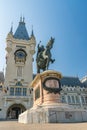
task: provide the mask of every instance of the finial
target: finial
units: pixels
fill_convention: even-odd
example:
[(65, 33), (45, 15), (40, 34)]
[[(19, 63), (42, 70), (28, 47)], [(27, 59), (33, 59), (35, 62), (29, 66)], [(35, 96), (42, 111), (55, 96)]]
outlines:
[(11, 26), (10, 33), (13, 34), (13, 23), (12, 21)]
[(25, 20), (25, 17), (23, 17), (23, 24)]
[(34, 36), (33, 30), (33, 26), (32, 24), (32, 29), (31, 36)]
[(20, 22), (22, 22), (22, 15), (20, 18)]

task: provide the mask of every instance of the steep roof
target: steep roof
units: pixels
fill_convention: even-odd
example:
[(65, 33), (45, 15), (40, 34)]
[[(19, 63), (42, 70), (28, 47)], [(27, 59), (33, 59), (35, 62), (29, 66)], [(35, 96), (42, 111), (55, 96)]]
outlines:
[(64, 76), (61, 80), (61, 84), (63, 85), (72, 86), (78, 86), (83, 87), (84, 85), (79, 79), (78, 77), (68, 77)]
[(24, 19), (23, 17), (23, 20), (21, 16), (19, 24), (16, 31), (13, 36), (14, 38), (19, 39), (25, 40), (29, 40), (29, 36), (25, 25)]

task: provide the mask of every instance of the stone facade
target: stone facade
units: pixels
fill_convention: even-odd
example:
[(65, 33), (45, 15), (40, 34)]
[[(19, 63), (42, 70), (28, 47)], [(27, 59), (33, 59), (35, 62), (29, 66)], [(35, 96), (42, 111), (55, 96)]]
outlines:
[(0, 118), (3, 119), (14, 118), (18, 118), (18, 115), (23, 112), (27, 109), (29, 109), (32, 105), (32, 90), (29, 86), (29, 85), (33, 78), (33, 70), (32, 65), (33, 59), (33, 55), (35, 52), (35, 48), (36, 42), (32, 29), (32, 33), (30, 37), (29, 36), (25, 26), (24, 18), (20, 18), (20, 21), (17, 29), (15, 33), (13, 34), (12, 30), (12, 26), (11, 29), (7, 36), (6, 41), (7, 45), (6, 46), (6, 53), (7, 51), (6, 58), (6, 68), (5, 79), (3, 87), (3, 90), (1, 91), (0, 106)]
[(80, 81), (78, 77), (63, 77), (63, 79), (61, 81), (61, 85), (62, 89), (61, 94), (61, 101), (64, 103), (70, 104), (69, 105), (74, 107), (75, 109), (79, 108), (77, 109), (86, 109), (87, 111), (87, 77), (85, 77), (81, 80)]

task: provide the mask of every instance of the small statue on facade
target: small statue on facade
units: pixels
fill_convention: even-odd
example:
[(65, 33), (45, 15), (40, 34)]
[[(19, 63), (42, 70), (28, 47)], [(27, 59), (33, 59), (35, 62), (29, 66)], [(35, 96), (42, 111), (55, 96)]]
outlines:
[(50, 61), (52, 63), (56, 60), (51, 58), (52, 57), (51, 54), (50, 49), (52, 49), (54, 41), (54, 38), (51, 37), (49, 41), (46, 46), (46, 47), (45, 49), (43, 45), (40, 46), (40, 44), (38, 44), (38, 49), (36, 58), (37, 68), (37, 73), (40, 73), (41, 68), (43, 71), (48, 70), (49, 65)]

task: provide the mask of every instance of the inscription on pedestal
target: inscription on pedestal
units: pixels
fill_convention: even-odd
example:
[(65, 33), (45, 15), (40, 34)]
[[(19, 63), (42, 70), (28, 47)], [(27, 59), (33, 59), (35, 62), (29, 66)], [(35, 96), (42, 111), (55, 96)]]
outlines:
[(50, 78), (46, 78), (43, 83), (43, 88), (50, 93), (56, 93), (54, 94), (59, 93), (61, 93), (59, 92), (63, 89), (61, 89), (60, 80), (58, 78), (52, 77), (48, 77)]

